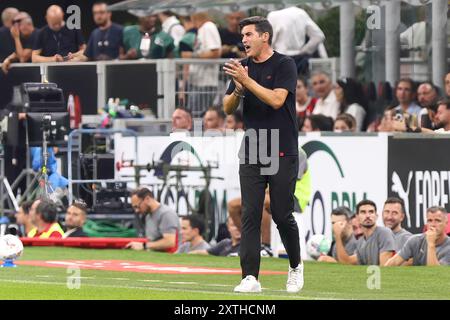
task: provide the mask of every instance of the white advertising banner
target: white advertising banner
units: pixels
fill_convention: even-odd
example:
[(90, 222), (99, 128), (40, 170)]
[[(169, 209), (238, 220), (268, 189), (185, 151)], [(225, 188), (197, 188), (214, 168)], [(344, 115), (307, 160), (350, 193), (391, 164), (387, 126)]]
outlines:
[[(387, 196), (387, 135), (363, 136), (322, 136), (317, 133), (299, 137), (299, 145), (307, 152), (312, 184), (311, 200), (302, 220), (305, 221), (305, 234), (308, 239), (313, 234), (324, 234), (331, 237), (330, 213), (333, 208), (344, 205), (353, 210), (359, 200), (372, 199), (380, 208)], [(202, 166), (212, 165), (210, 189), (217, 211), (219, 222), (225, 221), (227, 201), (240, 196), (238, 171), (239, 167), (238, 153), (243, 133), (228, 135), (221, 135), (214, 137), (190, 137), (183, 134), (175, 134), (163, 137), (142, 136), (138, 138), (138, 160), (132, 159), (134, 155), (134, 145), (132, 137), (115, 136), (115, 157), (117, 163), (123, 160), (134, 160), (139, 165), (155, 164), (164, 161), (173, 165)], [(177, 177), (176, 172), (169, 172), (164, 185), (164, 180), (155, 176), (155, 170), (140, 170), (141, 177), (140, 184), (149, 186), (160, 195), (163, 202), (176, 205), (179, 215), (187, 215), (189, 205), (195, 207), (198, 201), (199, 193), (205, 186), (204, 174), (200, 171), (184, 171)], [(116, 171), (116, 179), (130, 180), (134, 174), (134, 168), (123, 168)], [(157, 173), (161, 177), (165, 177), (161, 172)], [(135, 187), (132, 182), (129, 187)]]

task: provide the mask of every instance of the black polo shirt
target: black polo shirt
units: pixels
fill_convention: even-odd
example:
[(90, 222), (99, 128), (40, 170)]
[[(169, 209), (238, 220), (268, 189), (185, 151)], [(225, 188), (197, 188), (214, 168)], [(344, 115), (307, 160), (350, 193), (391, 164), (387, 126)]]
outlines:
[(5, 27), (6, 26), (2, 26), (1, 28), (0, 26), (0, 63), (15, 51), (15, 45), (14, 40), (11, 34), (10, 29)]
[(34, 42), (33, 50), (42, 50), (41, 55), (46, 57), (50, 57), (56, 54), (63, 56), (67, 56), (69, 52), (74, 53), (79, 51), (79, 47), (85, 43), (81, 30), (75, 29), (68, 29), (66, 25), (57, 32), (53, 31), (48, 26), (44, 26), (39, 32), (35, 44)]
[(91, 60), (110, 60), (119, 58), (119, 50), (123, 45), (123, 27), (116, 23), (112, 23), (108, 29), (102, 30), (100, 28), (96, 28), (91, 34), (84, 54), (87, 57)]
[[(275, 52), (267, 61), (260, 63), (256, 63), (251, 59), (247, 58), (242, 60), (241, 64), (248, 67), (249, 76), (256, 81), (259, 85), (272, 90), (278, 88), (282, 88), (287, 90), (288, 94), (283, 106), (276, 110), (258, 99), (254, 94), (247, 90), (244, 91), (243, 108), (243, 118), (246, 131), (253, 128), (256, 132), (259, 146), (261, 139), (259, 133), (260, 129), (267, 129), (267, 149), (270, 156), (277, 156), (270, 154), (272, 129), (279, 129), (279, 156), (298, 156), (298, 123), (296, 119), (295, 98), (296, 91), (297, 71), (294, 60), (290, 57)], [(248, 153), (248, 140), (244, 138), (242, 143), (246, 143), (246, 155), (240, 154), (240, 159), (245, 156), (245, 160), (249, 160)], [(234, 81), (231, 81), (226, 94), (231, 94), (235, 88)]]

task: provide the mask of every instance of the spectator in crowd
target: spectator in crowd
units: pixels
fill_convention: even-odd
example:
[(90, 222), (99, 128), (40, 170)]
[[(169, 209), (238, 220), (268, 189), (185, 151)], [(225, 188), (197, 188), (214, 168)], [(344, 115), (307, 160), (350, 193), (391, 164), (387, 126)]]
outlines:
[(412, 265), (417, 266), (425, 266), (450, 265), (450, 238), (446, 235), (445, 231), (448, 221), (448, 215), (445, 208), (435, 206), (427, 209), (427, 231), (424, 233), (411, 236), (400, 251), (393, 257), (386, 262), (385, 266), (400, 266), (406, 261), (412, 258)]
[(192, 254), (198, 254), (220, 256), (238, 256), (240, 247), (241, 233), (234, 223), (232, 218), (229, 216), (227, 220), (227, 228), (230, 234), (231, 238), (227, 238), (222, 240), (215, 245), (210, 248), (206, 250), (195, 250), (188, 253)]
[(398, 253), (403, 247), (406, 242), (412, 235), (409, 231), (403, 229), (401, 225), (405, 217), (405, 208), (403, 200), (395, 197), (390, 197), (385, 201), (382, 214), (383, 222), (385, 226), (392, 230), (394, 236), (395, 244), (395, 251)]
[(376, 223), (378, 217), (376, 205), (372, 200), (363, 200), (357, 204), (356, 210), (363, 232), (363, 236), (359, 239), (355, 254), (350, 255), (346, 252), (344, 243), (342, 239), (342, 234), (345, 228), (345, 222), (338, 222), (334, 224), (333, 229), (335, 236), (338, 260), (343, 264), (376, 265), (383, 266), (392, 255), (395, 250), (395, 243), (393, 234), (390, 229), (383, 227), (377, 226)]
[[(197, 31), (194, 25), (190, 16), (182, 16), (180, 20), (185, 30), (185, 33), (181, 39), (175, 53), (175, 58), (191, 58), (194, 52), (195, 42)], [(186, 91), (188, 87), (189, 75), (189, 64), (182, 64), (182, 72), (181, 76), (178, 76), (178, 105), (182, 106), (186, 106)]]
[[(160, 29), (160, 28), (157, 24), (158, 17), (155, 14), (139, 18), (139, 25), (126, 26), (123, 31), (123, 44), (126, 53), (124, 59), (138, 59), (142, 58), (157, 59), (161, 59), (171, 57), (175, 47), (173, 38), (168, 34)], [(145, 37), (147, 33), (151, 39), (149, 43)]]
[(28, 13), (24, 12), (19, 12), (15, 17), (13, 21), (13, 25), (10, 30), (12, 36), (14, 40), (15, 51), (8, 56), (2, 63), (2, 69), (6, 75), (10, 67), (12, 62), (21, 62), (19, 63), (31, 62), (31, 58), (33, 45), (35, 40), (37, 36), (37, 32), (34, 27), (33, 22), (31, 18)]
[(178, 47), (179, 43), (186, 31), (185, 29), (173, 12), (169, 11), (165, 11), (158, 14), (158, 17), (161, 23), (162, 28), (162, 32), (163, 31), (168, 34), (173, 38), (175, 47)]
[(190, 16), (181, 16), (180, 20), (185, 30), (185, 32), (181, 39), (177, 48), (177, 52), (176, 57), (179, 58), (191, 58), (194, 50), (196, 34), (197, 34), (197, 30), (194, 25)]
[(332, 118), (321, 114), (313, 114), (309, 116), (305, 119), (301, 132), (325, 131), (333, 131), (333, 126), (334, 122)]
[(380, 132), (393, 132), (394, 130), (393, 124), (395, 111), (393, 110), (396, 106), (388, 106), (383, 113), (383, 117), (381, 119), (380, 123), (377, 127), (376, 130)]
[(35, 43), (34, 44), (32, 54), (32, 62), (63, 62), (79, 56), (83, 53), (86, 48), (86, 45), (80, 29), (70, 29), (65, 25), (64, 18), (64, 12), (61, 7), (52, 4), (47, 10), (46, 17), (47, 25), (40, 30)]
[(242, 130), (244, 129), (243, 116), (241, 111), (240, 110), (236, 110), (234, 113), (226, 116), (226, 121), (225, 125), (226, 129), (237, 130)]
[(26, 201), (21, 204), (18, 211), (15, 215), (16, 221), (19, 227), (19, 236), (22, 237), (26, 237), (33, 228), (35, 227), (32, 222), (29, 214), (33, 201)]
[(394, 108), (394, 110), (397, 110), (403, 113), (404, 112), (408, 113), (412, 115), (416, 115), (418, 118), (420, 113), (421, 107), (415, 103), (416, 93), (416, 85), (414, 81), (410, 78), (403, 78), (398, 81), (395, 91), (395, 95), (399, 105)]
[(204, 130), (217, 130), (222, 131), (226, 128), (224, 126), (225, 124), (225, 120), (226, 116), (223, 110), (215, 107), (210, 107), (205, 113), (203, 118)]
[(246, 56), (244, 49), (243, 51), (242, 39), (239, 28), (239, 22), (246, 17), (245, 13), (241, 11), (237, 11), (226, 14), (226, 21), (227, 25), (226, 28), (220, 28), (219, 31), (222, 43), (221, 58), (242, 58)]
[[(194, 111), (200, 108), (213, 105), (214, 100), (218, 89), (219, 81), (219, 68), (214, 64), (209, 65), (191, 64), (189, 69), (190, 79), (190, 91), (193, 92), (188, 98), (187, 104), (190, 109)], [(219, 32), (216, 25), (210, 19), (206, 12), (199, 12), (192, 15), (191, 18), (197, 31), (196, 42), (192, 58), (213, 59), (221, 58), (221, 41)]]
[(361, 84), (351, 78), (343, 78), (338, 80), (334, 90), (336, 97), (337, 101), (340, 103), (339, 114), (347, 113), (351, 115), (355, 118), (356, 122), (356, 131), (362, 131), (364, 127), (364, 122), (366, 115), (366, 111), (367, 105), (365, 101)]
[(438, 109), (437, 107), (437, 112), (435, 117), (437, 126), (440, 128), (433, 131), (436, 133), (443, 133), (450, 134), (450, 100), (442, 100), (437, 103)]
[[(331, 220), (333, 233), (333, 237), (336, 238), (334, 231), (334, 225), (339, 222), (344, 224), (343, 230), (341, 234), (341, 239), (345, 249), (346, 253), (350, 256), (354, 254), (356, 250), (357, 246), (357, 239), (354, 234), (352, 225), (351, 220), (354, 215), (348, 207), (343, 206), (333, 209), (331, 215)], [(337, 254), (336, 243), (337, 242), (333, 241), (330, 251), (328, 255), (320, 256), (318, 261), (325, 262), (338, 262), (339, 258)]]
[(179, 108), (176, 108), (172, 115), (172, 131), (174, 132), (178, 130), (184, 130), (191, 131), (192, 129), (193, 122), (191, 113), (188, 109), (177, 107)]
[(447, 73), (444, 79), (445, 91), (447, 99), (448, 98), (450, 98), (450, 72), (448, 73)]
[(8, 7), (2, 11), (1, 16), (3, 26), (0, 27), (0, 61), (3, 61), (15, 51), (14, 40), (11, 34), (11, 30), (10, 30), (13, 25), (13, 21), (15, 16), (19, 13), (18, 9), (12, 7)]
[(322, 71), (320, 71), (313, 74), (311, 78), (312, 83), (312, 87), (315, 95), (318, 99), (315, 107), (312, 114), (322, 114), (331, 117), (334, 121), (339, 113), (340, 104), (337, 100), (333, 86), (329, 75)]
[(45, 199), (42, 200), (38, 199), (33, 204), (30, 209), (30, 213), (29, 214), (32, 222), (35, 227), (28, 233), (28, 237), (45, 239), (52, 238), (63, 238), (65, 233), (57, 221), (57, 209), (55, 204), (49, 200)]
[(87, 219), (87, 205), (82, 201), (75, 201), (72, 205), (68, 207), (66, 212), (65, 219), (65, 225), (66, 229), (65, 233), (64, 238), (73, 237), (87, 237), (88, 235), (83, 231), (83, 227)]
[(123, 27), (120, 25), (112, 22), (111, 19), (112, 14), (108, 9), (108, 5), (105, 1), (101, 1), (94, 3), (92, 10), (94, 21), (97, 26), (97, 29), (93, 30), (89, 38), (86, 49), (83, 54), (73, 59), (83, 61), (91, 60), (95, 61), (106, 60), (112, 60), (126, 57), (124, 53), (123, 42)]
[(336, 132), (355, 132), (356, 130), (356, 120), (351, 114), (345, 113), (341, 113), (343, 114), (338, 115), (335, 122), (334, 123), (333, 131)]
[(302, 78), (297, 78), (296, 95), (296, 108), (297, 116), (299, 124), (299, 130), (301, 130), (305, 121), (306, 117), (311, 115), (313, 111), (317, 101), (316, 97), (310, 97), (308, 94), (308, 85), (306, 79)]
[(175, 252), (178, 246), (178, 235), (180, 228), (180, 223), (177, 213), (171, 208), (158, 202), (154, 197), (152, 192), (147, 188), (143, 187), (135, 190), (131, 193), (131, 204), (136, 214), (139, 214), (143, 219), (145, 223), (145, 234), (149, 241), (145, 243), (137, 242), (130, 242), (126, 247), (135, 250), (139, 250), (148, 249), (156, 251)]
[(273, 37), (272, 46), (275, 51), (292, 57), (296, 62), (298, 74), (307, 75), (309, 69), (308, 60), (314, 53), (325, 39), (325, 35), (315, 22), (311, 18), (306, 11), (297, 7), (294, 6), (270, 12), (267, 17), (273, 28)]
[(182, 243), (176, 252), (177, 253), (188, 253), (195, 250), (207, 250), (211, 247), (204, 239), (202, 235), (204, 233), (205, 225), (203, 219), (196, 215), (191, 215), (182, 217), (181, 224), (181, 229)]
[(433, 130), (438, 129), (435, 125), (434, 120), (435, 115), (437, 111), (437, 102), (439, 98), (439, 91), (437, 87), (432, 83), (427, 81), (420, 84), (417, 90), (417, 95), (419, 104), (422, 108), (418, 115), (418, 122), (419, 126)]

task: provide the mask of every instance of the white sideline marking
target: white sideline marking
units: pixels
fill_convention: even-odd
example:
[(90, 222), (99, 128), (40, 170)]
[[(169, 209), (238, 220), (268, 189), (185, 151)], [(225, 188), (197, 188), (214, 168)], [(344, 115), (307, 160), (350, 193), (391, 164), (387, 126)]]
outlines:
[[(184, 289), (172, 288), (169, 289), (157, 287), (121, 286), (116, 285), (94, 284), (88, 284), (90, 283), (81, 285), (84, 287), (96, 287), (109, 288), (132, 289), (151, 290), (155, 291), (168, 292), (173, 292), (175, 291), (182, 292), (199, 293), (217, 295), (224, 295), (224, 294), (238, 297), (241, 296), (241, 297), (250, 296), (249, 294), (245, 294), (230, 292), (205, 291)], [(284, 298), (296, 300), (344, 300), (341, 298), (328, 298), (316, 297), (297, 295), (272, 295), (262, 293), (264, 294), (257, 294), (257, 296), (266, 297), (272, 297), (276, 299)], [(20, 283), (27, 284), (60, 285), (65, 286), (68, 284), (65, 282), (53, 282), (21, 280), (5, 279), (0, 279), (0, 282)]]

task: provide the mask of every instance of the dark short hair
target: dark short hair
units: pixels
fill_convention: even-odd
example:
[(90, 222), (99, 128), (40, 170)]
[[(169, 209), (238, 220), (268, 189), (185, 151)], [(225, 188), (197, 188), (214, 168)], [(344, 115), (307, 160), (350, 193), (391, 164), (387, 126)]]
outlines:
[(203, 234), (205, 229), (205, 225), (203, 220), (200, 216), (196, 215), (189, 215), (187, 216), (183, 216), (182, 219), (183, 220), (189, 221), (190, 223), (191, 228), (196, 228), (199, 230), (199, 234), (201, 235)]
[(314, 130), (327, 131), (333, 131), (334, 120), (330, 117), (326, 116), (322, 114), (313, 114), (307, 117), (310, 120), (312, 129)]
[(82, 200), (74, 200), (72, 204), (70, 205), (80, 210), (86, 215), (87, 215), (88, 207), (86, 203)]
[(23, 202), (20, 206), (23, 210), (25, 214), (29, 214), (29, 212), (34, 201), (27, 201)]
[(131, 192), (130, 197), (135, 196), (136, 196), (141, 199), (145, 199), (148, 196), (152, 198), (154, 198), (153, 192), (149, 190), (149, 189), (145, 187), (141, 187), (136, 189)]
[(236, 110), (232, 115), (235, 121), (239, 123), (242, 123), (243, 121), (243, 115), (241, 111), (240, 110)]
[(306, 89), (307, 87), (308, 89), (308, 83), (307, 79), (305, 79), (301, 74), (297, 79), (297, 81), (300, 81)]
[(351, 219), (354, 215), (354, 214), (348, 207), (344, 206), (340, 206), (332, 210), (331, 215), (340, 216), (345, 216), (347, 221)]
[(207, 112), (210, 111), (216, 112), (219, 117), (223, 119), (227, 118), (225, 113), (221, 108), (214, 106), (212, 106), (207, 109), (203, 115), (203, 116), (206, 115)]
[(46, 199), (43, 199), (39, 204), (36, 209), (36, 213), (41, 215), (41, 217), (44, 221), (48, 223), (52, 223), (56, 221), (57, 217), (57, 208), (55, 204), (50, 200)]
[(192, 111), (190, 109), (183, 107), (178, 107), (174, 110), (181, 110), (187, 113), (190, 117), (190, 118), (194, 118), (192, 116)]
[(447, 214), (447, 210), (443, 207), (439, 206), (433, 206), (428, 208), (427, 209), (427, 213), (435, 213), (439, 211), (444, 212), (442, 213)]
[(377, 208), (375, 202), (372, 201), (367, 199), (365, 199), (361, 201), (357, 204), (356, 209), (356, 214), (359, 214), (359, 210), (361, 206), (366, 205), (370, 205), (374, 207), (376, 212), (377, 210)]
[(269, 21), (265, 18), (260, 16), (251, 16), (253, 17), (244, 18), (244, 19), (240, 21), (239, 26), (241, 31), (245, 26), (251, 25), (255, 25), (255, 29), (258, 33), (260, 35), (263, 33), (268, 32), (269, 34), (269, 40), (268, 42), (270, 46), (272, 44), (273, 30), (272, 26)]
[(441, 99), (443, 100), (439, 100), (436, 105), (436, 112), (438, 108), (441, 105), (445, 105), (447, 110), (450, 110), (450, 100), (448, 99)]
[(411, 88), (411, 92), (413, 93), (416, 93), (417, 85), (415, 81), (411, 78), (400, 78), (402, 79), (398, 80), (395, 88), (397, 89), (398, 85), (402, 82), (406, 83), (410, 83), (409, 84)]
[(109, 6), (109, 5), (106, 1), (98, 0), (100, 1), (95, 1), (92, 6), (92, 7), (100, 5), (104, 5)]
[(397, 197), (388, 197), (384, 204), (400, 204), (402, 212), (402, 213), (406, 213), (405, 204), (403, 200)]

